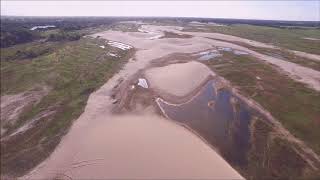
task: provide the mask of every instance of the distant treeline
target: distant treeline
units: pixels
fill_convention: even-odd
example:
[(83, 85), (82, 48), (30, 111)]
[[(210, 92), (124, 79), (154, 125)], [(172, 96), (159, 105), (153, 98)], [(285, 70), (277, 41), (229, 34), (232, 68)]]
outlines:
[(79, 40), (81, 36), (80, 35), (79, 33), (75, 33), (71, 32), (60, 31), (59, 33), (50, 34), (47, 39), (47, 41), (63, 41), (65, 40), (70, 41)]
[(39, 32), (44, 31), (40, 29), (33, 31), (29, 30), (35, 26), (40, 26), (53, 25), (57, 29), (59, 29), (61, 33), (51, 35), (46, 39), (50, 41), (73, 40), (77, 40), (81, 36), (74, 33), (69, 34), (69, 32), (84, 29), (82, 28), (95, 27), (101, 25), (107, 25), (121, 21), (137, 21), (142, 20), (148, 22), (176, 23), (178, 25), (183, 25), (192, 21), (196, 21), (205, 23), (212, 22), (228, 25), (237, 24), (244, 24), (275, 27), (280, 28), (320, 28), (320, 21), (285, 21), (263, 20), (255, 20), (233, 19), (202, 18), (180, 18), (146, 17), (19, 17), (1, 16), (1, 42), (0, 47), (8, 47), (12, 45), (33, 41), (34, 40), (43, 38)]
[(227, 25), (238, 24), (245, 24), (262, 26), (266, 26), (282, 28), (284, 27), (293, 28), (320, 28), (320, 21), (290, 21), (270, 20), (263, 20), (243, 19), (231, 19), (213, 18), (176, 18), (179, 20), (185, 22), (196, 21), (206, 23), (210, 22), (219, 23)]
[[(112, 19), (101, 18), (89, 17), (83, 17), (79, 18), (67, 17), (59, 18), (61, 17), (50, 17), (46, 18), (42, 17), (8, 17), (4, 16), (6, 17), (1, 17), (1, 26), (0, 47), (8, 47), (17, 44), (29, 42), (40, 39), (46, 38), (47, 41), (62, 41), (66, 40), (69, 41), (76, 40), (80, 39), (81, 35), (76, 31), (89, 27), (94, 27), (105, 24), (110, 24), (116, 20)], [(55, 33), (51, 34), (47, 37), (41, 36), (41, 31), (45, 31), (46, 29), (29, 30), (35, 26), (45, 26), (48, 25), (52, 25), (59, 30)]]
[(9, 28), (11, 29), (4, 27), (6, 26), (1, 25), (1, 34), (0, 38), (1, 42), (1, 47), (9, 47), (9, 46), (21, 43), (29, 42), (38, 38), (39, 38), (39, 35), (36, 33), (32, 32), (29, 30), (25, 28), (21, 27)]

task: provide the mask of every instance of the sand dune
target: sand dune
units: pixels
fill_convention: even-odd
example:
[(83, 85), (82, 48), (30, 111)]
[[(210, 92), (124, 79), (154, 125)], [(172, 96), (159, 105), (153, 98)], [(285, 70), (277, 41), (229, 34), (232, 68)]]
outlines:
[(146, 72), (146, 77), (150, 83), (152, 88), (158, 89), (160, 91), (177, 96), (184, 96), (189, 93), (193, 90), (197, 88), (202, 82), (206, 80), (209, 75), (215, 75), (210, 69), (201, 63), (193, 61), (188, 63), (178, 64), (173, 64), (163, 67), (159, 67), (148, 69)]

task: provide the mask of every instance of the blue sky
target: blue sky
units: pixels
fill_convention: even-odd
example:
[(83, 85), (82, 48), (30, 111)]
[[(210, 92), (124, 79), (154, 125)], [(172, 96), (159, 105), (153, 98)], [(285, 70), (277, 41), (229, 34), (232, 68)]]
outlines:
[(288, 20), (320, 21), (320, 1), (5, 1), (1, 0), (1, 15), (37, 16), (158, 16), (181, 17), (200, 17), (223, 18), (254, 19)]

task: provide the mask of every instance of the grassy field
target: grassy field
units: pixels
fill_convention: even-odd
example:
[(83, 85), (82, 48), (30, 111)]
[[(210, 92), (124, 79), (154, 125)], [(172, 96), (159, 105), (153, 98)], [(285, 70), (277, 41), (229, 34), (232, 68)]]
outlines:
[(243, 55), (241, 56), (234, 55), (230, 53), (226, 53), (220, 59), (209, 61), (206, 64), (216, 72), (230, 81), (234, 85), (238, 87), (245, 95), (254, 99), (266, 109), (286, 127), (293, 134), (304, 141), (318, 153), (320, 153), (320, 131), (318, 130), (320, 125), (320, 93), (306, 87), (302, 84), (295, 81), (285, 75), (281, 74), (271, 67), (271, 65), (262, 63), (252, 57)]
[(320, 40), (314, 41), (316, 40), (309, 40), (303, 38), (313, 38), (320, 39), (320, 29), (286, 29), (262, 26), (244, 25), (232, 25), (228, 26), (205, 26), (206, 30), (188, 26), (183, 31), (199, 31), (214, 32), (232, 35), (253, 40), (270, 44), (273, 44), (277, 46), (294, 50), (306, 52), (316, 54), (320, 54), (319, 48), (320, 46)]
[(294, 146), (289, 143), (286, 139), (276, 136), (273, 130), (265, 121), (258, 118), (253, 120), (251, 124), (251, 147), (247, 155), (248, 161), (248, 165), (243, 167), (236, 167), (243, 176), (247, 179), (315, 179), (320, 176), (319, 172), (314, 171), (310, 169), (305, 160), (298, 154), (295, 151), (292, 147)]
[[(55, 112), (53, 117), (39, 121), (34, 127), (21, 134), (14, 136), (7, 141), (1, 142), (1, 172), (13, 176), (18, 176), (23, 174), (47, 157), (54, 148), (59, 142), (62, 135), (65, 134), (72, 123), (83, 111), (90, 93), (94, 91), (106, 82), (112, 75), (118, 71), (134, 52), (134, 50), (125, 51), (106, 45), (102, 40), (86, 38), (83, 38), (77, 41), (61, 42), (48, 42), (44, 43), (36, 42), (13, 46), (9, 48), (1, 49), (1, 95), (10, 94), (14, 94), (35, 89), (37, 87), (45, 86), (50, 88), (49, 94), (43, 98), (40, 102), (29, 109), (22, 112), (21, 116), (15, 124), (9, 126), (7, 133), (9, 134), (28, 121), (48, 109), (53, 109)], [(117, 57), (110, 57), (107, 53), (111, 51), (119, 55)], [(105, 45), (105, 49), (100, 48), (99, 45)]]

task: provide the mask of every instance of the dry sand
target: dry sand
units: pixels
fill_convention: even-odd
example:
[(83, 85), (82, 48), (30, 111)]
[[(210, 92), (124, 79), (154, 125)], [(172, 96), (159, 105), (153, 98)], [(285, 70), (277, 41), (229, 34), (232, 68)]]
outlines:
[(198, 87), (201, 83), (207, 79), (209, 75), (215, 75), (208, 67), (203, 64), (198, 62), (193, 61), (188, 63), (172, 64), (167, 66), (161, 67), (157, 67), (149, 69), (145, 72), (145, 76), (150, 84), (150, 87), (166, 93), (171, 94), (175, 96), (184, 96), (191, 92)]
[(70, 177), (73, 179), (142, 179), (244, 179), (229, 165), (209, 146), (196, 136), (183, 127), (172, 122), (153, 115), (147, 114), (139, 116), (133, 115), (128, 115), (110, 118), (107, 116), (98, 118), (99, 123), (92, 124), (86, 131), (79, 134), (76, 140), (69, 136), (65, 141), (65, 145), (57, 149), (51, 156), (47, 164), (37, 170), (29, 177), (30, 179), (41, 178), (52, 178), (59, 174), (59, 177)]
[(312, 59), (318, 61), (320, 61), (320, 55), (312, 54), (304, 52), (298, 51), (288, 50), (298, 56), (307, 58)]

